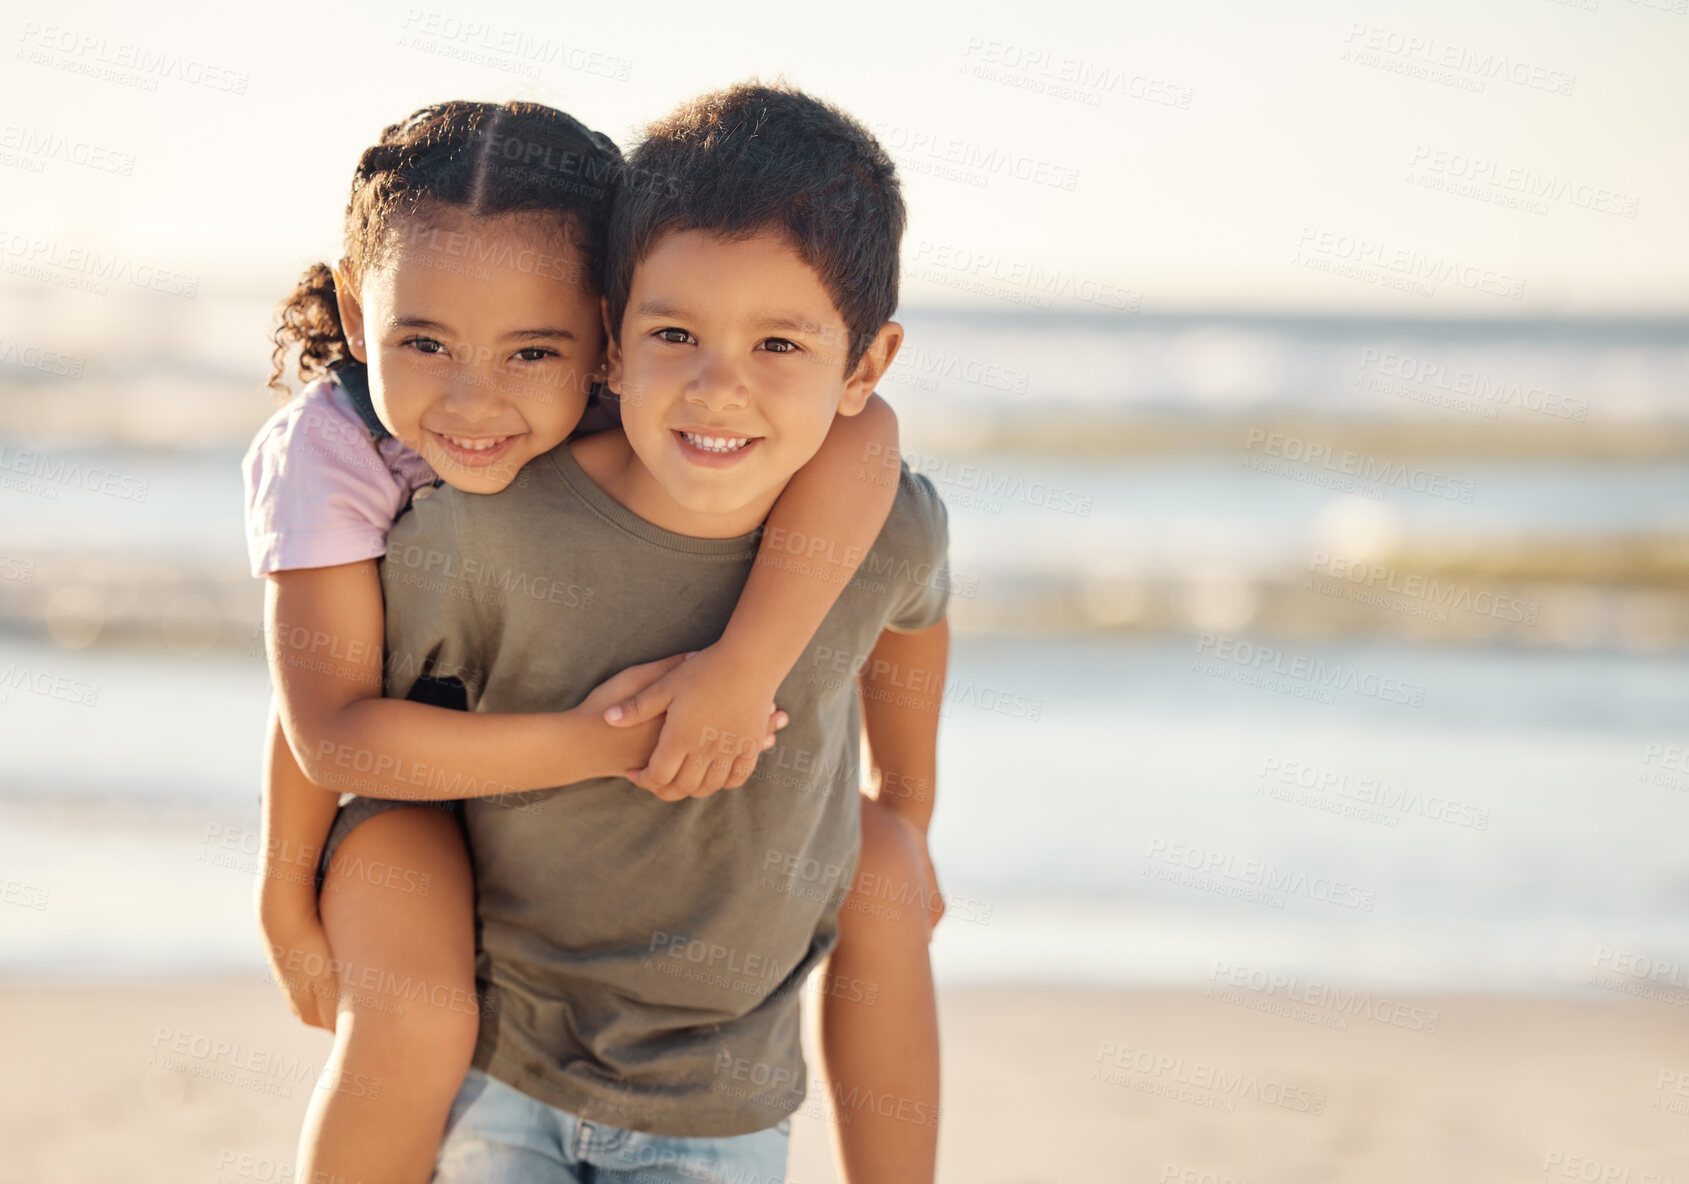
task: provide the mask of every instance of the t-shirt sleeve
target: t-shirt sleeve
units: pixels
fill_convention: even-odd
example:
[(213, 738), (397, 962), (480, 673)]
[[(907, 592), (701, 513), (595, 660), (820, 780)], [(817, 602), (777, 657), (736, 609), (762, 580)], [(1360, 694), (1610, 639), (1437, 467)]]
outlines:
[(916, 632), (936, 625), (945, 617), (951, 584), (948, 560), (948, 521), (946, 507), (928, 478), (903, 468), (900, 476), (899, 503), (893, 514), (898, 520), (899, 548), (905, 553), (899, 558), (907, 562), (887, 626), (901, 632)]
[(309, 391), (274, 415), (253, 440), (244, 461), (246, 535), (253, 576), (264, 576), (276, 571), (333, 566), (376, 557), (384, 554), (388, 530), (409, 494), (394, 477), (360, 421), (335, 404), (322, 386)]

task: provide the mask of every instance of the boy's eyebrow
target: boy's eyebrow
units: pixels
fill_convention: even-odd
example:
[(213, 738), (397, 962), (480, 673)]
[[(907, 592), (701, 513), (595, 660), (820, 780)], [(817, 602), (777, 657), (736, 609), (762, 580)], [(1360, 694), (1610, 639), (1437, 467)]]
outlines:
[[(794, 314), (770, 313), (762, 316), (754, 322), (758, 329), (774, 329), (811, 334), (821, 333), (823, 326), (811, 320)], [(655, 317), (670, 317), (680, 320), (692, 319), (690, 313), (658, 300), (647, 299), (639, 304), (635, 310), (635, 315)]]
[(764, 329), (779, 329), (801, 333), (814, 334), (822, 332), (822, 326), (816, 322), (789, 314), (772, 314), (757, 322), (757, 327)]
[(653, 300), (648, 298), (639, 304), (635, 310), (635, 314), (640, 316), (661, 317), (671, 317), (677, 319), (690, 319), (691, 313), (658, 300)]

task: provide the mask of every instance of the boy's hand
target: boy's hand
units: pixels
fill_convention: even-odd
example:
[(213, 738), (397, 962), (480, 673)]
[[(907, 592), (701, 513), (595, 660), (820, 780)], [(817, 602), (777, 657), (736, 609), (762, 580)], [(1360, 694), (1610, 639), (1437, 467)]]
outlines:
[(266, 877), (260, 889), (260, 925), (265, 939), (267, 959), (276, 982), (281, 987), (292, 1014), (308, 1025), (334, 1032), (337, 1009), (338, 988), (330, 946), (313, 901), (303, 910), (296, 901), (265, 890), (270, 880)]
[(719, 645), (695, 653), (632, 696), (607, 708), (603, 718), (615, 727), (639, 727), (667, 713), (657, 744), (645, 766), (626, 773), (633, 783), (668, 801), (708, 796), (721, 789), (741, 786), (754, 770), (758, 755), (775, 744), (775, 732), (788, 722), (787, 715), (771, 705), (772, 691), (755, 685), (747, 673), (734, 667)]

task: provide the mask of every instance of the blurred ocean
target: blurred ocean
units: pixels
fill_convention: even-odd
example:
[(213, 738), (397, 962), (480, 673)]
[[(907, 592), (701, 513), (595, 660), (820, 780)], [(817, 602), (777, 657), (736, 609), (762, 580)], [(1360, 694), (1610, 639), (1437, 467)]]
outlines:
[[(945, 982), (1053, 981), (1200, 986), (1221, 963), (1394, 989), (1584, 991), (1617, 951), (1666, 962), (1689, 956), (1689, 883), (1677, 841), (1689, 812), (1689, 326), (1674, 322), (1501, 323), (1053, 316), (910, 311), (904, 359), (882, 388), (903, 418), (906, 448), (950, 503), (957, 641), (933, 848), (953, 907), (933, 947)], [(270, 405), (253, 365), (264, 312), (256, 301), (192, 373), (139, 345), (145, 326), (90, 331), (76, 379), (0, 346), (0, 843), (0, 973), (46, 975), (257, 969), (262, 964), (250, 906), (260, 740), (269, 691), (257, 637), (259, 585), (244, 574), (238, 458)], [(53, 314), (51, 295), (9, 308), (27, 322)]]

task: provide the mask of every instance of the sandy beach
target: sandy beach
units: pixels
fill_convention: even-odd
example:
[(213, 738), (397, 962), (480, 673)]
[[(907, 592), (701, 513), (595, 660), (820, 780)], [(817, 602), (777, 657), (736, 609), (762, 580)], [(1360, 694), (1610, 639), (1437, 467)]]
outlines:
[[(1327, 1000), (1275, 1015), (1271, 996), (1244, 991), (1225, 997), (1032, 988), (951, 990), (942, 997), (946, 1090), (939, 1179), (949, 1184), (1042, 1184), (1066, 1181), (1249, 1184), (1607, 1181), (1642, 1184), (1689, 1180), (1689, 1083), (1689, 1017), (1682, 1008), (1647, 1000), (1567, 1001), (1447, 998), (1378, 1001), (1361, 1010)], [(240, 1184), (291, 1181), (294, 1137), (328, 1038), (293, 1022), (267, 984), (246, 981), (0, 987), (0, 1038), (9, 1071), (0, 1082), (0, 1181)], [(789, 1179), (804, 1184), (834, 1181), (819, 1087), (796, 1118)]]

